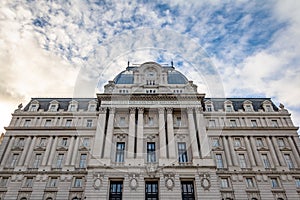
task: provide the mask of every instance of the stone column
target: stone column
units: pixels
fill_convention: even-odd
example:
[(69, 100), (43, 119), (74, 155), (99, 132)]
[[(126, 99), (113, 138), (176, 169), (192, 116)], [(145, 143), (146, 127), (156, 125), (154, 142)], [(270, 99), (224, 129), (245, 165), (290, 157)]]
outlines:
[(300, 161), (299, 154), (293, 140), (292, 136), (289, 136), (288, 139), (290, 146), (292, 150), (294, 156), (297, 163), (297, 167), (300, 168)]
[(53, 143), (50, 154), (47, 165), (49, 166), (50, 164), (51, 166), (56, 152), (57, 143), (58, 141), (58, 137), (56, 136)]
[(104, 142), (104, 135), (106, 119), (106, 112), (107, 108), (100, 107), (99, 109), (99, 113), (100, 112), (98, 117), (96, 131), (94, 139), (92, 154), (92, 157), (98, 159), (100, 159), (102, 155), (103, 151), (102, 153)]
[(159, 115), (159, 135), (160, 151), (160, 156), (158, 156), (162, 159), (166, 159), (167, 158), (166, 151), (166, 141), (165, 124), (165, 118), (164, 114), (165, 110), (164, 108), (160, 108), (158, 109)]
[(143, 148), (144, 136), (143, 132), (144, 120), (143, 113), (144, 115), (144, 108), (138, 108), (138, 116), (137, 133), (137, 158), (142, 159), (143, 157)]
[(172, 159), (176, 159), (176, 153), (175, 144), (174, 131), (173, 126), (174, 128), (173, 121), (173, 109), (171, 108), (167, 108), (167, 122), (168, 142), (168, 146), (169, 158)]
[(24, 165), (27, 166), (29, 165), (30, 159), (31, 159), (33, 154), (33, 150), (35, 146), (36, 138), (36, 136), (34, 136), (31, 143), (29, 150), (28, 150)]
[(134, 158), (134, 153), (135, 137), (135, 118), (136, 108), (130, 108), (129, 111), (129, 126), (128, 143), (128, 147), (127, 158), (132, 159)]
[(75, 139), (75, 144), (73, 150), (74, 148), (74, 150), (71, 161), (71, 165), (74, 166), (75, 166), (75, 164), (77, 156), (79, 145), (80, 139), (81, 138), (77, 137)]
[(270, 150), (271, 155), (272, 159), (273, 160), (276, 167), (280, 166), (275, 152), (271, 141), (270, 137), (266, 137), (267, 143)]
[(53, 137), (49, 137), (45, 152), (42, 162), (42, 164), (40, 165), (44, 166), (46, 165), (48, 160), (52, 145)]
[(232, 138), (230, 135), (228, 138), (230, 150), (231, 150), (231, 153), (233, 161), (233, 166), (239, 166), (236, 153), (234, 149), (233, 140), (232, 142)]
[(198, 159), (200, 158), (197, 144), (197, 140), (195, 126), (193, 112), (193, 108), (187, 108), (188, 117), (189, 131), (191, 145), (192, 153), (192, 158), (194, 159)]
[(225, 153), (227, 160), (227, 162), (228, 166), (232, 166), (232, 162), (231, 155), (228, 144), (227, 138), (223, 136), (224, 137), (220, 137), (224, 140), (223, 141)]
[(105, 140), (104, 151), (104, 158), (107, 159), (111, 159), (111, 151), (113, 143), (112, 144), (113, 136), (114, 124), (115, 108), (109, 108), (109, 116), (107, 128), (107, 132)]
[(195, 113), (196, 111), (196, 120), (198, 129), (199, 139), (201, 151), (201, 158), (206, 158), (211, 157), (210, 153), (209, 140), (206, 130), (205, 120), (203, 114), (202, 108), (196, 108)]
[(22, 166), (24, 165), (24, 161), (26, 156), (28, 153), (28, 149), (30, 145), (31, 139), (30, 135), (28, 138), (27, 136), (26, 142), (24, 146), (24, 148), (19, 161), (18, 162), (18, 166)]
[(245, 138), (244, 136), (247, 151), (249, 156), (251, 166), (256, 166), (255, 160), (251, 146), (249, 142), (249, 140), (247, 136)]
[(6, 151), (5, 152), (5, 153), (1, 162), (1, 166), (6, 166), (6, 163), (11, 151), (12, 146), (13, 147), (15, 139), (14, 135), (10, 140)]
[(70, 165), (71, 157), (73, 152), (74, 140), (74, 136), (72, 136), (71, 139), (70, 144), (68, 148), (67, 156), (65, 161), (65, 165)]
[(280, 165), (282, 166), (286, 166), (286, 164), (285, 159), (284, 159), (281, 151), (280, 151), (276, 137), (272, 137), (272, 140), (275, 151), (279, 160)]
[(256, 146), (256, 142), (253, 136), (250, 136), (250, 143), (252, 147), (252, 152), (253, 150), (254, 155), (257, 165), (258, 166), (262, 166), (262, 162), (261, 157), (258, 151)]

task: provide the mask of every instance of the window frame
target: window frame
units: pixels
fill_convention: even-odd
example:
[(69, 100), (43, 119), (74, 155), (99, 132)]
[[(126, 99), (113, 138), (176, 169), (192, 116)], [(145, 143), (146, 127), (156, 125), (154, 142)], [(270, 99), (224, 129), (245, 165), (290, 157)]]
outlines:
[(156, 161), (156, 146), (155, 142), (147, 142), (147, 162), (150, 163), (155, 163)]
[(124, 163), (125, 159), (125, 142), (117, 142), (116, 145), (116, 149), (115, 162), (118, 163)]
[(178, 157), (178, 162), (181, 163), (185, 163), (189, 162), (187, 151), (186, 144), (186, 142), (179, 142), (177, 143)]
[(115, 180), (110, 180), (109, 191), (109, 200), (114, 200), (119, 199), (117, 200), (122, 200), (123, 192), (123, 181)]

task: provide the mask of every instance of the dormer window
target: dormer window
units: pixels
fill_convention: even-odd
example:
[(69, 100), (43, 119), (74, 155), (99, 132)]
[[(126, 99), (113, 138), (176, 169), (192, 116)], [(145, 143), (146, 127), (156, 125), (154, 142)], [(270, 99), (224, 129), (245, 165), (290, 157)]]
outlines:
[(88, 105), (88, 111), (93, 112), (95, 112), (97, 107), (97, 102), (95, 100), (91, 100)]
[(57, 105), (51, 104), (49, 107), (49, 111), (52, 112), (58, 111), (57, 110)]
[(273, 112), (274, 111), (273, 108), (272, 103), (269, 101), (267, 100), (263, 102), (262, 105), (263, 108), (265, 112)]
[(149, 69), (148, 73), (147, 71), (146, 74), (146, 85), (155, 85), (156, 83), (156, 73), (153, 69)]
[(268, 112), (272, 112), (272, 110), (271, 105), (267, 105), (265, 106), (266, 110), (264, 111)]
[(253, 110), (252, 102), (248, 100), (247, 100), (243, 102), (243, 107), (246, 113), (247, 112), (252, 112)]
[(33, 102), (32, 100), (30, 107), (29, 106), (29, 111), (33, 112), (37, 111), (39, 106), (39, 102), (35, 100)]
[(208, 112), (213, 112), (214, 110), (213, 102), (212, 102), (209, 100), (208, 100), (204, 102), (205, 104), (205, 111)]
[(227, 104), (226, 106), (225, 104), (225, 112), (233, 112), (233, 109), (231, 104)]
[(71, 101), (69, 104), (68, 111), (73, 112), (77, 111), (78, 103), (77, 101)]
[(208, 112), (212, 112), (212, 105), (210, 104), (208, 105), (206, 105), (206, 111)]

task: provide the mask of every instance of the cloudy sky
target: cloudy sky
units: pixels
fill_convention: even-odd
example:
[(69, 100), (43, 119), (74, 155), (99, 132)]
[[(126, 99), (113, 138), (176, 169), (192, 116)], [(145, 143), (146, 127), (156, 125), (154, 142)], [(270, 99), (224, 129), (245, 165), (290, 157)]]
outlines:
[(191, 80), (198, 84), (198, 91), (213, 97), (271, 97), (277, 106), (282, 102), (291, 113), (296, 126), (300, 125), (300, 11), (300, 0), (294, 0), (231, 0), (144, 0), (136, 1), (114, 0), (105, 1), (101, 0), (1, 0), (0, 5), (0, 131), (4, 132), (3, 127), (8, 125), (12, 113), (20, 103), (27, 104), (31, 97), (74, 97), (79, 96), (94, 97), (95, 93), (103, 91), (102, 86), (119, 72), (125, 69), (128, 61), (132, 63), (142, 63), (148, 61), (170, 64), (171, 62)]

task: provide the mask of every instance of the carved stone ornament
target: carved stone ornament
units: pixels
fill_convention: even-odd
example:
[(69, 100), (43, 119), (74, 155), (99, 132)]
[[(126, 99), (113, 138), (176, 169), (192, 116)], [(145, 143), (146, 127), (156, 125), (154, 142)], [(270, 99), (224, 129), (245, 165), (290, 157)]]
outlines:
[(174, 178), (168, 177), (170, 178), (166, 178), (165, 182), (165, 186), (166, 186), (168, 190), (172, 190), (174, 187), (175, 183), (173, 179)]
[(209, 190), (209, 189), (211, 186), (210, 180), (206, 177), (204, 177), (203, 179), (202, 177), (201, 184), (201, 185), (204, 189), (205, 190)]
[(94, 181), (93, 187), (97, 190), (99, 190), (102, 184), (102, 180), (100, 178), (96, 178)]
[(138, 182), (136, 178), (134, 177), (130, 180), (129, 185), (131, 189), (132, 190), (136, 190), (138, 186)]

